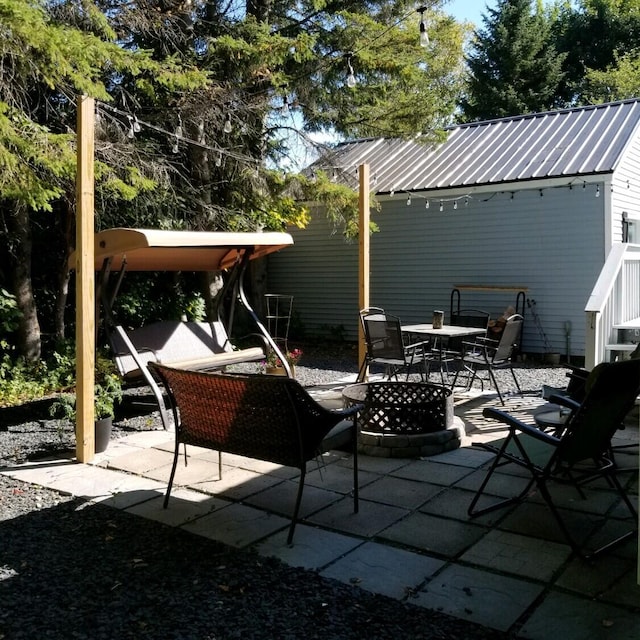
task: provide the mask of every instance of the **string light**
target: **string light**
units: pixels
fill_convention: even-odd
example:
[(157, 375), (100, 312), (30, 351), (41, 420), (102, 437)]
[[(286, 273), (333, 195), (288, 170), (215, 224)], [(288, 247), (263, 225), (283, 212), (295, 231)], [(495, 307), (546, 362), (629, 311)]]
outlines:
[(215, 161), (215, 165), (216, 167), (220, 167), (222, 164), (222, 154), (220, 153), (217, 154)]
[(457, 210), (458, 206), (458, 201), (456, 200), (454, 200), (454, 202), (453, 206), (454, 210)]
[(421, 5), (416, 11), (420, 13), (419, 32), (420, 30), (419, 39), (419, 43), (421, 47), (429, 47), (429, 37), (427, 32), (426, 25), (424, 19), (424, 13), (427, 8)]
[(289, 104), (287, 95), (283, 95), (283, 104), (281, 108), (281, 112), (285, 115), (289, 113)]
[(132, 139), (135, 137), (135, 133), (134, 122), (133, 116), (129, 115), (128, 117), (127, 115), (129, 122), (129, 130), (127, 133), (127, 137), (128, 139)]
[(133, 119), (132, 128), (135, 134), (140, 132), (142, 128), (139, 121), (138, 120), (138, 119), (134, 114)]
[(427, 198), (425, 205), (425, 209), (429, 209), (430, 207), (430, 202)]
[(223, 132), (228, 134), (232, 132), (233, 127), (232, 126), (230, 113), (227, 113), (223, 128)]
[(410, 194), (407, 198), (406, 204), (407, 206), (411, 206), (412, 203), (412, 199)]
[(176, 127), (174, 134), (175, 138), (174, 143), (172, 149), (172, 153), (177, 154), (179, 151), (179, 142), (182, 137), (183, 133), (181, 120), (179, 116), (178, 124)]
[(600, 188), (598, 184), (596, 187), (595, 197), (597, 198), (600, 197)]
[(347, 66), (347, 71), (346, 84), (349, 88), (353, 88), (356, 86), (357, 82), (354, 72), (354, 70), (351, 62), (353, 53), (346, 54)]
[(441, 213), (444, 209), (444, 204), (443, 200), (440, 200), (439, 210)]

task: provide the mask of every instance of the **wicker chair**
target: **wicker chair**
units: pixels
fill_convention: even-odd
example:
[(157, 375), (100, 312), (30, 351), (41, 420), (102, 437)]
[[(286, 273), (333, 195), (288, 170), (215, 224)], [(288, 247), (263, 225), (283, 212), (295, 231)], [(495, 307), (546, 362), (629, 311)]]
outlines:
[[(358, 513), (358, 475), (356, 414), (361, 405), (339, 410), (328, 410), (317, 403), (296, 380), (285, 377), (256, 374), (234, 374), (206, 373), (172, 368), (150, 362), (150, 367), (165, 385), (173, 411), (176, 430), (174, 459), (164, 503), (167, 507), (175, 474), (181, 443), (219, 450), (219, 473), (221, 474), (221, 453), (225, 452), (298, 468), (300, 472), (299, 487), (292, 515), (287, 544), (292, 542), (303, 493), (307, 462), (323, 452), (347, 442), (352, 442), (353, 458), (353, 484), (354, 512)], [(338, 425), (346, 418), (353, 418), (347, 425)]]

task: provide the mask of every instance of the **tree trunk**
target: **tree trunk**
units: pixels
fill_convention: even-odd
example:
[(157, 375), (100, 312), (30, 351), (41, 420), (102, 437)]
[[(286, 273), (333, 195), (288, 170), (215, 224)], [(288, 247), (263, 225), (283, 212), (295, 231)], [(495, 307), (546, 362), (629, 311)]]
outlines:
[(8, 253), (13, 289), (17, 304), (23, 316), (19, 319), (17, 352), (31, 362), (36, 362), (41, 356), (41, 336), (36, 303), (34, 295), (31, 274), (32, 240), (29, 214), (26, 206), (5, 202), (5, 222), (7, 233)]

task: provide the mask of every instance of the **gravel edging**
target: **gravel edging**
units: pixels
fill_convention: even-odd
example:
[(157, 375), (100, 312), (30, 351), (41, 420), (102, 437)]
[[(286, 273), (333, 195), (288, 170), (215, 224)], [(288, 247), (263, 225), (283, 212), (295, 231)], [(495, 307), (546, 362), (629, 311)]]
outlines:
[[(512, 636), (324, 578), (309, 570), (292, 568), (273, 558), (266, 558), (123, 512), (0, 475), (0, 640), (43, 638), (133, 638), (214, 640), (249, 639), (350, 639), (387, 640), (392, 637), (424, 639), (501, 640)], [(73, 428), (49, 418), (41, 406), (33, 406), (31, 413), (27, 407), (9, 420), (0, 412), (0, 468), (73, 446)], [(321, 384), (355, 373), (354, 363), (309, 361), (309, 366), (297, 366), (297, 378), (304, 384)], [(517, 371), (523, 390), (540, 388), (542, 383), (564, 386), (565, 369), (527, 366)], [(114, 438), (134, 430), (158, 429), (158, 414), (126, 415), (116, 423)], [(504, 377), (505, 390), (513, 383)]]

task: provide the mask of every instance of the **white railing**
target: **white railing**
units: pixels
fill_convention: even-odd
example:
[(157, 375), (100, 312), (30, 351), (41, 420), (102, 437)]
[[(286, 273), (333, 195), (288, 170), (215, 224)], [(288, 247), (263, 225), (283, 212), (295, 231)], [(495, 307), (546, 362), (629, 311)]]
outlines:
[(613, 325), (640, 318), (640, 245), (623, 243), (615, 243), (612, 248), (586, 305), (585, 366), (589, 369), (606, 359), (605, 345), (617, 341)]

